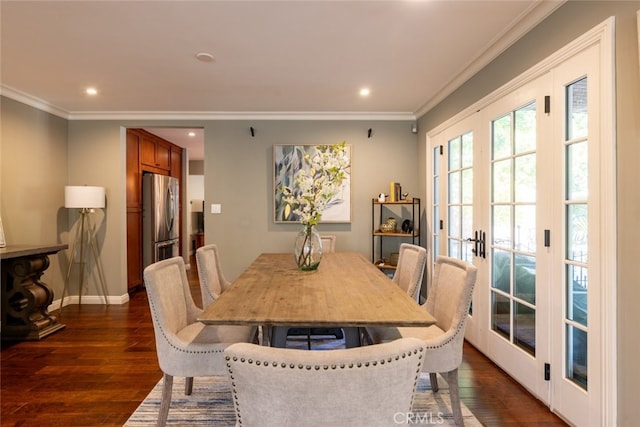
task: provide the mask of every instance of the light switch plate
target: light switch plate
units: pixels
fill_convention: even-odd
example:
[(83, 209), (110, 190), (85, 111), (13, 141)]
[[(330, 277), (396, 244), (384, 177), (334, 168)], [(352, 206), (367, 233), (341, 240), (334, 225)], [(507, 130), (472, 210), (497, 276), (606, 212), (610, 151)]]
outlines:
[(221, 204), (211, 204), (211, 213), (214, 214), (220, 214), (221, 212)]

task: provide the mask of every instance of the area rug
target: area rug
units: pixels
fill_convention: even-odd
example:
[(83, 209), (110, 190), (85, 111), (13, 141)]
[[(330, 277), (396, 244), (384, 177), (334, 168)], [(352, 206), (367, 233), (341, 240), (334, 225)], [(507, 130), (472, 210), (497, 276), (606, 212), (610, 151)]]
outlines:
[[(184, 378), (174, 378), (172, 399), (167, 422), (167, 426), (214, 426), (231, 427), (235, 426), (235, 416), (230, 385), (225, 377), (203, 377), (194, 379), (193, 391), (191, 396), (184, 396)], [(451, 426), (455, 425), (450, 407), (450, 401), (447, 385), (443, 378), (439, 378), (440, 390), (436, 393), (432, 393), (428, 374), (421, 374), (412, 414), (403, 415), (414, 417), (408, 424), (413, 425), (428, 425)], [(159, 408), (162, 385), (162, 379), (154, 388), (128, 420), (125, 427), (148, 426), (154, 426), (156, 422)], [(462, 409), (465, 425), (469, 427), (477, 427), (482, 425), (463, 404)]]

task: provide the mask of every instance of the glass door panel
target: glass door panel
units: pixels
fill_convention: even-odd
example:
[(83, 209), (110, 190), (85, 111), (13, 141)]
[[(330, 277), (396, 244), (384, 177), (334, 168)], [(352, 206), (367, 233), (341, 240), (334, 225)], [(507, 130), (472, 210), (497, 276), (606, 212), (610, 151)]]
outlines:
[(471, 263), (473, 262), (472, 246), (468, 240), (473, 237), (473, 132), (468, 132), (449, 139), (447, 146), (448, 159), (447, 164), (447, 180), (448, 184), (447, 205), (447, 217), (448, 221), (447, 236), (447, 249), (448, 255)]
[(432, 172), (432, 219), (431, 236), (433, 252), (432, 262), (435, 263), (435, 258), (440, 252), (440, 243), (439, 234), (441, 230), (440, 203), (440, 174), (441, 146), (437, 145), (432, 150), (432, 159), (433, 163)]
[(536, 315), (536, 186), (537, 181), (536, 148), (536, 102), (531, 102), (493, 120), (491, 124), (492, 210), (491, 224), (492, 248), (492, 281), (491, 285), (492, 317), (491, 321), (492, 329), (515, 346), (535, 357)]
[(565, 352), (566, 378), (587, 391), (588, 385), (587, 346), (588, 336), (588, 240), (589, 236), (588, 205), (588, 143), (587, 78), (584, 77), (566, 86), (566, 106), (565, 119), (566, 123), (565, 156), (566, 167), (565, 182), (565, 227), (566, 231), (565, 242), (565, 299), (566, 303), (564, 320), (566, 335)]

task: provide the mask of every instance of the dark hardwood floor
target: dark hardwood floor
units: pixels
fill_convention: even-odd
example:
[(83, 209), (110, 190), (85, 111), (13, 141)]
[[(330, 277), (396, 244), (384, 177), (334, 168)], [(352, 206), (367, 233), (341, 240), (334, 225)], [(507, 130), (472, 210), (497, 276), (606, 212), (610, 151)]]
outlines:
[[(128, 304), (105, 306), (99, 305), (67, 306), (57, 315), (66, 328), (37, 342), (2, 343), (0, 375), (1, 426), (121, 426), (162, 376), (156, 360), (154, 336), (145, 291), (140, 291), (132, 295)], [(525, 390), (474, 348), (465, 343), (463, 364), (460, 370), (460, 388), (463, 401), (485, 426), (560, 426), (565, 424)], [(201, 300), (194, 268), (190, 272), (192, 292), (197, 303)]]

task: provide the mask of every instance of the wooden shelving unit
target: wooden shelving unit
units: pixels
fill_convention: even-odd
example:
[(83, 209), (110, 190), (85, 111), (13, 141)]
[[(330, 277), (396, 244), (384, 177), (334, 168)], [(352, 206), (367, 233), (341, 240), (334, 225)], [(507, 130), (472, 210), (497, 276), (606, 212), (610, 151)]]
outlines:
[[(383, 253), (383, 240), (394, 238), (398, 241), (394, 246), (397, 250), (403, 241), (421, 245), (420, 230), (420, 198), (414, 198), (392, 202), (379, 202), (375, 197), (372, 201), (372, 261), (382, 270), (395, 270), (396, 266), (386, 263), (391, 252)], [(396, 218), (398, 226), (396, 232), (384, 232), (380, 230), (380, 225), (389, 216)], [(409, 232), (405, 232), (401, 231), (402, 222), (408, 219), (412, 222), (414, 228)], [(380, 260), (385, 260), (385, 262), (379, 263)], [(408, 216), (402, 216), (408, 213)]]

